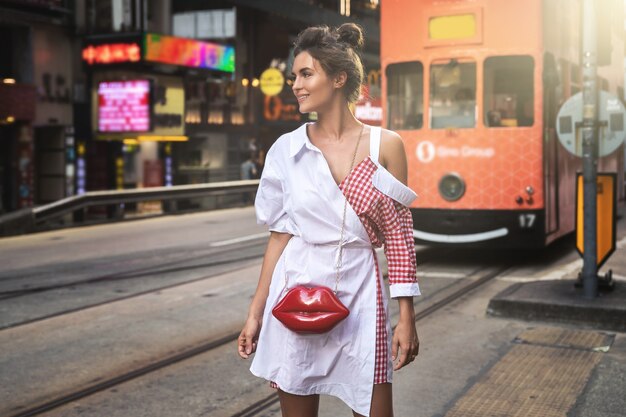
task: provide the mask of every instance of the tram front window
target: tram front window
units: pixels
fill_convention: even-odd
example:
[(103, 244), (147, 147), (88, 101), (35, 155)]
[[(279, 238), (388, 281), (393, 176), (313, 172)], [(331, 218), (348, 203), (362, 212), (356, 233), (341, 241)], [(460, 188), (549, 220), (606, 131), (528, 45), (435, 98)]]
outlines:
[(386, 67), (387, 88), (387, 109), (388, 118), (387, 128), (395, 130), (401, 130), (418, 129), (422, 128), (423, 122), (423, 65), (419, 62), (405, 62), (403, 63), (391, 64)]
[(459, 128), (473, 128), (476, 124), (476, 62), (452, 60), (434, 62), (430, 69), (430, 107), (431, 129)]
[(484, 122), (487, 127), (523, 127), (532, 126), (534, 122), (534, 84), (533, 80), (534, 64), (533, 58), (529, 56), (501, 56), (487, 58), (484, 62), (484, 104), (485, 108), (484, 117)]

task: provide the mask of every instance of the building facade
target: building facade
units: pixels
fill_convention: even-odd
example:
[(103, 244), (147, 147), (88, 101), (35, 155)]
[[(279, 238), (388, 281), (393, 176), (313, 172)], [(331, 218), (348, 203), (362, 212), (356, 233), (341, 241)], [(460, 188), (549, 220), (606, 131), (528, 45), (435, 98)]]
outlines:
[(376, 124), (380, 118), (379, 13), (378, 0), (150, 0), (110, 0), (88, 1), (56, 0), (0, 0), (0, 29), (12, 46), (0, 52), (0, 171), (2, 198), (0, 213), (48, 202), (87, 191), (202, 183), (240, 179), (240, 165), (252, 155), (261, 168), (264, 153), (279, 136), (308, 120), (310, 116), (300, 114), (287, 80), (292, 60), (292, 44), (299, 32), (310, 25), (325, 24), (335, 27), (345, 22), (357, 22), (365, 28), (366, 46), (362, 54), (368, 75), (366, 93), (355, 109), (358, 118)]
[(74, 52), (73, 11), (66, 0), (24, 0), (20, 1), (0, 1), (0, 33), (4, 41), (0, 53), (0, 195), (0, 213), (7, 212), (60, 199), (75, 193), (74, 129), (72, 86), (73, 76), (72, 59)]

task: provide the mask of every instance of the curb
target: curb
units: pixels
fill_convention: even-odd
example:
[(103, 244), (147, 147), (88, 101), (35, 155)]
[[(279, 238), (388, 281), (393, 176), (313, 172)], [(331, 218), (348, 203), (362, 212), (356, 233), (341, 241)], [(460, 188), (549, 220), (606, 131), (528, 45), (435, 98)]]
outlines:
[(487, 308), (487, 316), (502, 317), (533, 321), (552, 321), (564, 323), (575, 324), (615, 331), (626, 332), (626, 285), (617, 283), (613, 292), (601, 293), (594, 299), (584, 299), (581, 290), (574, 288), (574, 280), (549, 280), (514, 284), (508, 287), (491, 299)]

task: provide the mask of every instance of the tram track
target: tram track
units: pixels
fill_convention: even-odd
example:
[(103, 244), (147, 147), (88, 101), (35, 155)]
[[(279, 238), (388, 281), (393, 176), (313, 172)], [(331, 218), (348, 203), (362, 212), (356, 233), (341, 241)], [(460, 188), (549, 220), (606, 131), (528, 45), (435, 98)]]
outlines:
[[(184, 263), (191, 262), (211, 256), (217, 256), (229, 253), (233, 251), (233, 247), (229, 246), (215, 250), (203, 251), (193, 256), (174, 260), (147, 267), (139, 268), (128, 271), (123, 271), (111, 274), (106, 274), (81, 280), (77, 280), (65, 283), (52, 285), (12, 290), (0, 291), (0, 300), (18, 297), (34, 293), (47, 291), (79, 285), (83, 285), (105, 281), (112, 281), (144, 277), (156, 274), (183, 272), (194, 269), (210, 267), (219, 263), (213, 262), (180, 266), (175, 266)], [(260, 242), (255, 242), (242, 245), (238, 245), (235, 249), (240, 250), (258, 247)], [(10, 279), (27, 279), (29, 276), (17, 276)], [(235, 258), (223, 262), (237, 262), (240, 258)], [(263, 256), (262, 252), (259, 256)]]
[[(160, 274), (180, 272), (184, 272), (189, 270), (210, 267), (219, 263), (213, 262), (180, 266), (175, 266), (184, 263), (191, 262), (211, 256), (217, 256), (230, 253), (235, 249), (239, 251), (256, 247), (260, 247), (260, 243), (266, 243), (259, 238), (257, 241), (245, 244), (238, 244), (235, 247), (234, 244), (214, 246), (208, 250), (194, 251), (196, 254), (151, 266), (109, 274), (104, 274), (99, 276), (52, 285), (9, 290), (0, 290), (0, 301), (40, 292), (48, 291), (75, 286), (101, 282), (104, 281), (116, 281), (134, 278), (140, 278), (156, 274)], [(20, 280), (31, 279), (37, 276), (36, 274), (29, 275), (25, 274), (8, 277), (0, 277), (0, 282), (5, 282), (9, 280)], [(232, 262), (236, 262), (240, 259), (236, 258), (231, 260), (220, 261), (224, 263)], [(426, 253), (433, 248), (425, 248), (421, 255)], [(420, 265), (430, 261), (426, 259), (420, 263)], [(74, 272), (75, 273), (81, 271), (66, 271), (62, 273)], [(82, 269), (90, 269), (90, 266), (86, 266)], [(49, 276), (49, 270), (44, 273)], [(216, 250), (210, 250), (215, 248), (220, 248)], [(263, 256), (262, 252), (259, 257)]]
[[(110, 281), (120, 281), (124, 280), (171, 273), (181, 272), (185, 272), (197, 269), (201, 269), (253, 259), (258, 259), (264, 255), (255, 255), (223, 260), (212, 262), (165, 269), (151, 270), (139, 273), (106, 275), (62, 284), (31, 288), (18, 290), (0, 291), (0, 301), (38, 293), (66, 288), (74, 288), (80, 285), (85, 285)], [(154, 290), (169, 288), (169, 286), (156, 288)], [(192, 282), (195, 280), (182, 282), (176, 285)]]
[[(236, 341), (239, 334), (240, 328), (236, 328), (211, 341), (185, 349), (173, 355), (147, 363), (132, 370), (57, 397), (53, 399), (17, 412), (7, 417), (23, 417), (36, 416), (77, 400), (111, 388), (132, 380), (211, 351)], [(435, 292), (427, 298), (416, 303), (416, 322), (424, 319), (438, 310), (468, 294), (475, 289), (504, 273), (510, 266), (492, 267), (486, 271), (482, 268), (467, 275), (467, 277), (454, 282)], [(234, 413), (231, 417), (251, 417), (267, 410), (278, 402), (278, 396), (274, 393), (247, 406), (240, 411)], [(392, 315), (392, 321), (396, 320), (398, 316)]]
[[(7, 300), (34, 294), (66, 288), (75, 288), (80, 285), (87, 285), (97, 283), (158, 276), (164, 274), (190, 271), (191, 270), (209, 268), (227, 264), (233, 264), (263, 258), (263, 253), (242, 257), (186, 266), (172, 267), (174, 265), (195, 260), (209, 256), (217, 256), (229, 253), (235, 249), (239, 251), (259, 246), (259, 242), (257, 242), (224, 249), (173, 261), (148, 268), (142, 268), (131, 271), (125, 271), (114, 274), (107, 274), (79, 281), (44, 287), (33, 288), (28, 290), (0, 291), (0, 302)], [(226, 271), (218, 271), (211, 274), (148, 289), (94, 303), (89, 304), (48, 314), (6, 325), (0, 324), (0, 330), (12, 329), (44, 320), (114, 303), (177, 287), (212, 278), (229, 272), (233, 272), (250, 266), (246, 264)], [(419, 265), (424, 265), (436, 259), (432, 256), (427, 256)], [(430, 254), (430, 248), (426, 248), (422, 253)], [(439, 250), (437, 258), (444, 255)], [(163, 269), (164, 266), (171, 267)]]
[[(32, 319), (24, 320), (17, 323), (6, 325), (0, 325), (0, 331), (8, 329), (13, 329), (30, 324), (41, 321), (98, 307), (154, 293), (204, 280), (220, 276), (226, 273), (235, 272), (246, 268), (250, 265), (244, 264), (244, 265), (225, 271), (219, 271), (209, 275), (197, 277), (193, 279), (184, 281), (130, 294), (96, 303), (93, 303), (71, 309), (67, 309), (60, 311), (36, 317)], [(245, 258), (241, 258), (228, 262), (224, 262), (220, 264), (229, 263), (242, 262), (248, 260), (259, 259), (258, 255)], [(216, 266), (221, 263), (215, 263), (211, 266)]]
[[(37, 322), (102, 306), (186, 285), (219, 276), (225, 273), (234, 272), (249, 266), (248, 262), (262, 258), (263, 252), (246, 256), (238, 256), (231, 259), (224, 259), (205, 263), (173, 267), (172, 265), (189, 262), (209, 256), (218, 256), (230, 253), (235, 249), (240, 251), (260, 246), (258, 242), (254, 244), (239, 245), (235, 248), (229, 247), (195, 256), (191, 258), (182, 259), (146, 268), (137, 269), (132, 271), (125, 271), (114, 274), (107, 274), (78, 281), (45, 287), (33, 288), (29, 293), (10, 294), (3, 296), (0, 291), (0, 302), (30, 295), (38, 294), (65, 288), (75, 288), (81, 285), (87, 285), (107, 282), (158, 276), (172, 273), (211, 268), (229, 264), (238, 265), (226, 270), (219, 270), (212, 273), (193, 278), (157, 286), (145, 290), (135, 291), (131, 293), (106, 299), (101, 301), (50, 313), (8, 324), (0, 324), (0, 331), (16, 328)], [(168, 269), (163, 266), (170, 266)], [(245, 263), (242, 265), (236, 264)]]

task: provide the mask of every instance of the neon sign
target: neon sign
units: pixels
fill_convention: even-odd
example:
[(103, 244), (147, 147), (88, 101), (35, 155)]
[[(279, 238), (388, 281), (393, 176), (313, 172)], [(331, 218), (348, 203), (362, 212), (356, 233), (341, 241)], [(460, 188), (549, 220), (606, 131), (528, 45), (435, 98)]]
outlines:
[(190, 39), (150, 33), (146, 33), (142, 35), (124, 36), (123, 40), (119, 39), (116, 43), (92, 44), (86, 45), (82, 51), (82, 61), (89, 65), (106, 65), (123, 63), (152, 62), (181, 66), (217, 70), (231, 73), (234, 72), (235, 58), (235, 52), (234, 47)]
[(145, 49), (143, 58), (147, 61), (191, 67), (200, 68), (213, 69), (228, 72), (234, 72), (235, 57), (233, 46), (224, 46), (213, 43), (197, 41), (190, 39), (148, 33), (144, 35)]
[(136, 43), (116, 43), (112, 44), (90, 45), (84, 48), (82, 52), (82, 57), (89, 65), (100, 64), (109, 64), (129, 62), (137, 62), (141, 60), (141, 51), (140, 46)]
[(99, 83), (98, 90), (98, 130), (101, 132), (144, 132), (150, 130), (150, 82), (147, 80), (134, 80), (130, 81), (112, 81)]

